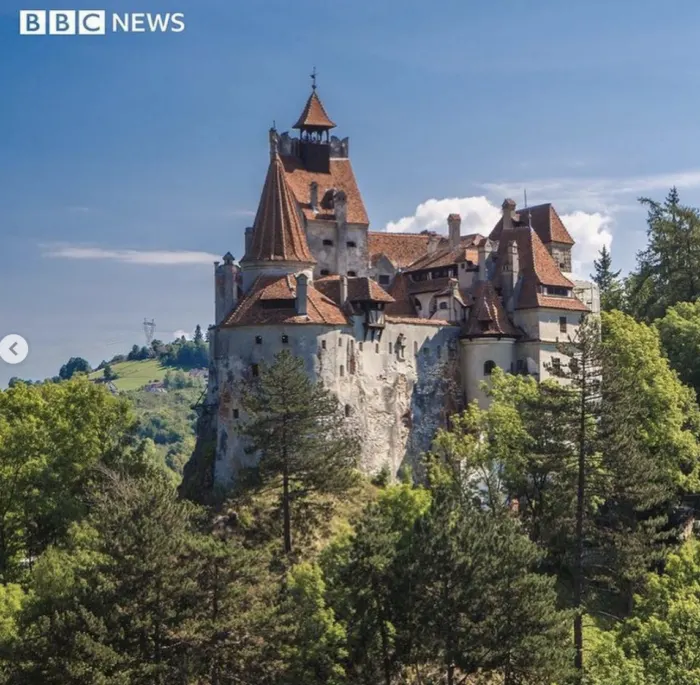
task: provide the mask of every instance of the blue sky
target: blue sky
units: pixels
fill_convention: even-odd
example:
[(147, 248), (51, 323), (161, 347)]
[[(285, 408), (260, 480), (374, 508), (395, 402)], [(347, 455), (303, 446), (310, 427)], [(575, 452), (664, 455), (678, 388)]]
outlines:
[(243, 229), (252, 222), (267, 162), (267, 130), (274, 119), (281, 131), (293, 124), (309, 94), (311, 67), (318, 68), (319, 92), (341, 135), (349, 135), (351, 157), (374, 229), (440, 228), (452, 207), (460, 209), (469, 228), (485, 229), (505, 194), (521, 202), (524, 187), (532, 204), (553, 200), (582, 246), (577, 263), (585, 273), (598, 246), (611, 240), (616, 263), (627, 270), (644, 241), (644, 214), (635, 204), (639, 194), (662, 198), (672, 183), (678, 184), (683, 201), (700, 204), (697, 118), (700, 72), (697, 51), (700, 2), (677, 0), (669, 8), (655, 0), (573, 3), (550, 0), (333, 2), (318, 0), (236, 2), (232, 0), (143, 0), (58, 3), (76, 8), (185, 13), (185, 33), (28, 38), (17, 33), (19, 1), (1, 0), (0, 25), (0, 333), (18, 332), (28, 338), (31, 354), (21, 366), (0, 365), (0, 386), (12, 375), (40, 378), (55, 374), (68, 356), (81, 355), (96, 363), (143, 341), (142, 318), (156, 318), (158, 338), (211, 323), (213, 312), (211, 253), (241, 256)]

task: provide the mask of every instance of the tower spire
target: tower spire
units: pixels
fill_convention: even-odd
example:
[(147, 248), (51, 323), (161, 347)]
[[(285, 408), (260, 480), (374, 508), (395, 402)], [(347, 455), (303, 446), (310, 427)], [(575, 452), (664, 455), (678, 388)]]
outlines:
[(316, 67), (314, 65), (312, 72), (310, 76), (312, 80), (312, 91), (315, 91), (317, 86), (316, 81), (317, 75), (316, 71)]

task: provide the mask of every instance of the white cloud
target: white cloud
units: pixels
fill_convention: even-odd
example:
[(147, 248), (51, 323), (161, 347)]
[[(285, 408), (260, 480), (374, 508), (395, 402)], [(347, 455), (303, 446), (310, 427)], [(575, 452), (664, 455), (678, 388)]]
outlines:
[(209, 264), (220, 259), (218, 256), (210, 253), (194, 251), (130, 250), (116, 250), (93, 247), (61, 246), (45, 247), (45, 256), (56, 258), (80, 260), (106, 260), (132, 264), (166, 266), (200, 264)]
[(185, 339), (190, 340), (192, 339), (192, 333), (189, 332), (182, 329), (180, 329), (173, 332), (173, 340), (176, 340), (185, 337)]
[(572, 266), (574, 274), (583, 279), (588, 279), (593, 269), (593, 260), (597, 258), (598, 253), (603, 246), (610, 248), (613, 238), (610, 228), (613, 221), (611, 216), (601, 213), (588, 213), (581, 211), (577, 211), (561, 215), (561, 219), (576, 243), (572, 251)]
[[(447, 230), (447, 216), (451, 213), (459, 213), (462, 218), (462, 233), (478, 233), (488, 236), (502, 214), (500, 208), (483, 196), (459, 198), (430, 199), (418, 205), (413, 215), (388, 223), (385, 230), (392, 232), (419, 232), (423, 230), (429, 230), (445, 234)], [(613, 222), (612, 215), (604, 212), (588, 212), (577, 210), (560, 216), (576, 243), (573, 252), (573, 267), (575, 275), (586, 279), (593, 268), (592, 264), (602, 246), (610, 247), (613, 237), (610, 229)]]
[(395, 222), (389, 222), (385, 230), (392, 232), (419, 232), (423, 230), (428, 230), (446, 233), (447, 229), (447, 216), (451, 213), (459, 213), (462, 218), (462, 232), (488, 234), (500, 217), (500, 210), (496, 207), (484, 196), (477, 197), (430, 199), (418, 205), (413, 215), (401, 218)]

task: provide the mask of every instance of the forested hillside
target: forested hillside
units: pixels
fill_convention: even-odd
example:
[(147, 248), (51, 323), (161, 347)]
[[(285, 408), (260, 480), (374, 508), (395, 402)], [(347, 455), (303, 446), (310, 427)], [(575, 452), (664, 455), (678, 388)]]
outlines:
[(407, 468), (398, 484), (379, 473), (370, 481), (358, 471), (358, 436), (351, 434), (335, 396), (306, 378), (301, 361), (284, 352), (241, 389), (247, 418), (240, 428), (260, 455), (259, 465), (242, 473), (233, 492), (193, 493), (194, 502), (178, 497), (172, 474), (180, 469), (195, 413), (189, 407), (195, 388), (168, 391), (165, 406), (157, 393), (113, 393), (80, 375), (60, 383), (18, 384), (0, 394), (0, 683), (120, 685), (155, 683), (193, 685), (438, 685), (691, 685), (700, 682), (700, 550), (694, 525), (700, 488), (700, 416), (697, 361), (700, 357), (700, 211), (683, 206), (674, 190), (663, 203), (648, 202), (648, 243), (633, 274), (621, 279), (607, 249), (595, 264), (605, 312), (587, 319), (577, 337), (560, 345), (571, 362), (558, 370), (566, 384), (494, 372), (488, 410), (473, 406), (451, 418), (422, 462), (419, 482)]

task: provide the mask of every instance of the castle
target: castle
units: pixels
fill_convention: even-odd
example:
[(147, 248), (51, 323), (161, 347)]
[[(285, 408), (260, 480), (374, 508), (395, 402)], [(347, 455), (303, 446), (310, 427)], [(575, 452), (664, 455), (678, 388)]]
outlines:
[(462, 234), (460, 215), (446, 216), (447, 236), (429, 232), (406, 234), (369, 230), (370, 223), (349, 157), (349, 141), (330, 134), (335, 126), (319, 97), (314, 80), (312, 91), (294, 128), (298, 135), (269, 130), (270, 160), (253, 226), (245, 230), (245, 254), (238, 264), (229, 252), (215, 266), (215, 323), (210, 329), (211, 365), (207, 395), (198, 430), (198, 451), (207, 443), (211, 451), (208, 481), (227, 485), (240, 468), (251, 464), (235, 429), (244, 418), (239, 403), (241, 382), (258, 374), (260, 366), (284, 348), (303, 359), (309, 373), (337, 395), (347, 420), (362, 438), (362, 468), (371, 473), (387, 466), (393, 474), (425, 450), (449, 411), (475, 399), (482, 405), (488, 401), (481, 387), (495, 367), (544, 379), (551, 367), (562, 363), (556, 341), (574, 335), (583, 313), (598, 309), (597, 291), (592, 284), (572, 281), (571, 252), (574, 242), (555, 209), (548, 203), (518, 212), (514, 201), (504, 200), (502, 216), (489, 235)]

